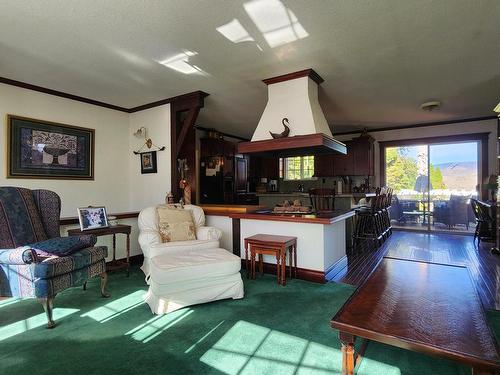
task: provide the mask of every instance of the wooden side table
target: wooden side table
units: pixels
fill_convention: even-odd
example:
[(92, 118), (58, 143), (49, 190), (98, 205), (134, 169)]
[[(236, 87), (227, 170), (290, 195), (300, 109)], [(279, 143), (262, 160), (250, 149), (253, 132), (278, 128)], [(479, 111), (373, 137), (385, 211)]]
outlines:
[[(247, 272), (247, 278), (251, 275), (251, 279), (255, 279), (255, 258), (257, 254), (259, 258), (259, 268), (261, 275), (263, 272), (263, 255), (272, 255), (276, 256), (276, 260), (278, 284), (286, 285), (286, 261), (287, 251), (288, 249), (290, 262), (289, 273), (290, 279), (292, 276), (292, 269), (295, 278), (297, 275), (297, 265), (296, 244), (297, 238), (289, 236), (270, 235), (264, 234), (258, 234), (244, 239), (246, 268)], [(250, 251), (251, 260), (249, 262), (248, 251)]]
[[(92, 234), (98, 237), (100, 236), (111, 235), (113, 236), (113, 258), (111, 262), (112, 263), (107, 266), (107, 270), (112, 271), (119, 269), (126, 268), (127, 277), (129, 277), (130, 261), (130, 241), (131, 227), (130, 225), (118, 224), (118, 225), (102, 228), (82, 231), (79, 229), (72, 229), (68, 230), (68, 236), (77, 235), (88, 234)], [(126, 261), (120, 260), (116, 260), (116, 234), (126, 234), (127, 238), (126, 243)]]

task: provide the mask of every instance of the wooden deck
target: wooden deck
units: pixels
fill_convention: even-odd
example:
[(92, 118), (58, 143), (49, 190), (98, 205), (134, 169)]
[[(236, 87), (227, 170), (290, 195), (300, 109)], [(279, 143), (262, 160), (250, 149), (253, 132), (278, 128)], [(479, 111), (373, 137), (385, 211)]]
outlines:
[(382, 247), (375, 251), (367, 249), (356, 251), (348, 255), (348, 266), (331, 280), (358, 286), (370, 274), (384, 256), (445, 264), (462, 265), (467, 267), (478, 292), (484, 308), (500, 310), (500, 256), (490, 254), (489, 249), (491, 245), (483, 244), (478, 248), (474, 245), (472, 236), (415, 233), (399, 231), (395, 231)]

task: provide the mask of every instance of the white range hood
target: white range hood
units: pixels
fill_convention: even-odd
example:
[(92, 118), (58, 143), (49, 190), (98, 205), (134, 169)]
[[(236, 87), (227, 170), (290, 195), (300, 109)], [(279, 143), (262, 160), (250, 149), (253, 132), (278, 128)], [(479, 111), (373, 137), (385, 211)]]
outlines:
[[(277, 153), (281, 156), (290, 155), (288, 156), (325, 153), (346, 153), (346, 148), (344, 144), (333, 139), (332, 134), (318, 100), (318, 86), (323, 80), (312, 68), (264, 80), (262, 81), (268, 85), (268, 101), (257, 127), (250, 142), (243, 142), (238, 144), (238, 153)], [(278, 134), (285, 132), (286, 124), (289, 128), (289, 133), (286, 137), (274, 138), (271, 133)]]

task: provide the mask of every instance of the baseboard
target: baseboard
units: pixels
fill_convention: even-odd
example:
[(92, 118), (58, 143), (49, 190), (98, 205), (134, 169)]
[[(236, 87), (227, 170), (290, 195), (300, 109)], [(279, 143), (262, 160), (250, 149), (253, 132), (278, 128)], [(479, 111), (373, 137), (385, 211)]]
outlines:
[[(325, 272), (301, 268), (297, 268), (297, 278), (299, 279), (317, 283), (326, 283), (325, 276)], [(276, 264), (273, 264), (265, 262), (263, 263), (264, 273), (268, 274), (272, 274), (276, 275)], [(246, 262), (243, 258), (241, 261), (242, 265), (242, 269), (246, 269)], [(287, 278), (289, 274), (288, 267), (287, 268)]]

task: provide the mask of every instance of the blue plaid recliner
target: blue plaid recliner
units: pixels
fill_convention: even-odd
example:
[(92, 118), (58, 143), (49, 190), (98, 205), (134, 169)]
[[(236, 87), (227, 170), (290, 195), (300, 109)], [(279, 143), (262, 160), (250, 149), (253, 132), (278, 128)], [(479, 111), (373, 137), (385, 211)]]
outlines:
[[(42, 303), (48, 319), (48, 328), (53, 328), (55, 324), (52, 317), (53, 302), (56, 294), (68, 288), (85, 284), (88, 279), (99, 275), (101, 279), (101, 296), (108, 297), (106, 290), (107, 277), (104, 259), (107, 255), (107, 247), (95, 246), (95, 236), (70, 237), (60, 238), (60, 214), (61, 204), (59, 196), (54, 192), (47, 190), (32, 190), (14, 187), (0, 187), (0, 295), (11, 297), (35, 297)], [(69, 253), (57, 253), (63, 246), (67, 251), (69, 246)], [(73, 251), (71, 247), (77, 249), (79, 244), (80, 249)]]

